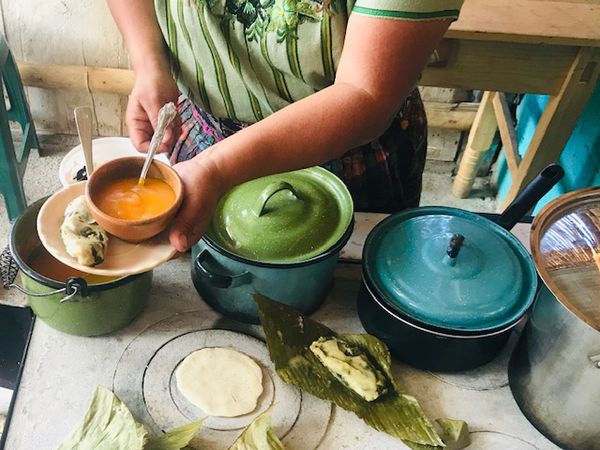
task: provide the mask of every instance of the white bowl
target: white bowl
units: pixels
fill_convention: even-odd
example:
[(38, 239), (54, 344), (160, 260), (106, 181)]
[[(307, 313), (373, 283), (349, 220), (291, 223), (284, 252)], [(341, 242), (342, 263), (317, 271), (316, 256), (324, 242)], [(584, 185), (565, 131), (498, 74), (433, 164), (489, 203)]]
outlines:
[[(93, 139), (93, 157), (94, 167), (96, 168), (109, 161), (117, 158), (129, 156), (143, 156), (143, 154), (137, 151), (132, 144), (129, 138), (123, 137), (105, 137)], [(59, 177), (61, 184), (65, 187), (76, 182), (75, 177), (78, 171), (84, 167), (84, 158), (81, 145), (78, 145), (69, 151), (65, 156), (61, 162), (59, 170)], [(168, 157), (164, 154), (158, 154), (155, 159), (170, 165)]]

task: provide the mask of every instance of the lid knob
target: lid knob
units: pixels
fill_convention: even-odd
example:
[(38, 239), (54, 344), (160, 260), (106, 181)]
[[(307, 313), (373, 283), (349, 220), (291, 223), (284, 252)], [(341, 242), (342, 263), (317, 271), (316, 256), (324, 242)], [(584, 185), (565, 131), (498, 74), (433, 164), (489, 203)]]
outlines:
[(292, 185), (284, 181), (276, 181), (268, 184), (262, 192), (255, 206), (254, 210), (255, 214), (259, 217), (263, 215), (267, 206), (267, 203), (272, 196), (281, 191), (286, 190), (290, 192), (298, 199), (299, 197)]
[(451, 261), (451, 265), (455, 265), (455, 260), (458, 255), (463, 244), (465, 239), (464, 235), (458, 234), (453, 234), (448, 245), (446, 252)]

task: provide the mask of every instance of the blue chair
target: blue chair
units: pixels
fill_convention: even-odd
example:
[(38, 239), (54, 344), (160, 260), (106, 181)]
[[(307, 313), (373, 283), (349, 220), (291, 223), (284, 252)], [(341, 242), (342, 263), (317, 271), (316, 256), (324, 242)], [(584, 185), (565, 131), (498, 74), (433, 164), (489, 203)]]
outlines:
[[(14, 220), (23, 212), (27, 205), (22, 182), (30, 150), (34, 148), (39, 149), (39, 142), (31, 116), (17, 66), (4, 36), (0, 34), (0, 81), (0, 106), (0, 192), (4, 198), (7, 209), (9, 220)], [(16, 152), (10, 129), (9, 121), (19, 122), (22, 130), (22, 144)], [(10, 105), (8, 109), (4, 100), (4, 86), (6, 91)]]

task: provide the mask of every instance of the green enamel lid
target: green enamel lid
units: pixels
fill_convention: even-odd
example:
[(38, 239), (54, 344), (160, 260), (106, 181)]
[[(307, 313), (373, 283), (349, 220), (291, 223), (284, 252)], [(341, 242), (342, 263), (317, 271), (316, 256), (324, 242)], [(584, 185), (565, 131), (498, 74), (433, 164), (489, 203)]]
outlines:
[(352, 222), (353, 214), (353, 204), (351, 196), (343, 182), (330, 172), (320, 167), (312, 168), (269, 176), (250, 181), (234, 188), (221, 198), (206, 235), (215, 244), (229, 252), (246, 259), (266, 263), (294, 263), (308, 260), (324, 253), (335, 245), (345, 234)]
[(531, 305), (537, 289), (537, 275), (531, 258), (515, 236), (490, 220), (463, 210), (443, 207), (422, 207), (393, 215), (381, 222), (368, 236), (363, 253), (363, 268), (366, 282), (373, 293), (394, 310), (418, 323), (456, 332), (480, 332), (500, 329), (517, 321)]

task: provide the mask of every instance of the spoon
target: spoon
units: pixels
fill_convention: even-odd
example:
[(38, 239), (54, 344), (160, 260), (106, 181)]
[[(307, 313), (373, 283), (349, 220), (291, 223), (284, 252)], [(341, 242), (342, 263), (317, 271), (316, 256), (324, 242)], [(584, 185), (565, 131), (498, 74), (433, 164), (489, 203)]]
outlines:
[(92, 110), (88, 107), (77, 107), (74, 111), (75, 120), (80, 141), (82, 146), (85, 162), (87, 178), (89, 179), (94, 169), (93, 164), (92, 141)]
[(166, 130), (174, 118), (177, 112), (175, 105), (171, 101), (162, 107), (159, 111), (156, 129), (152, 137), (138, 183), (140, 185), (144, 185), (148, 170), (164, 136)]

